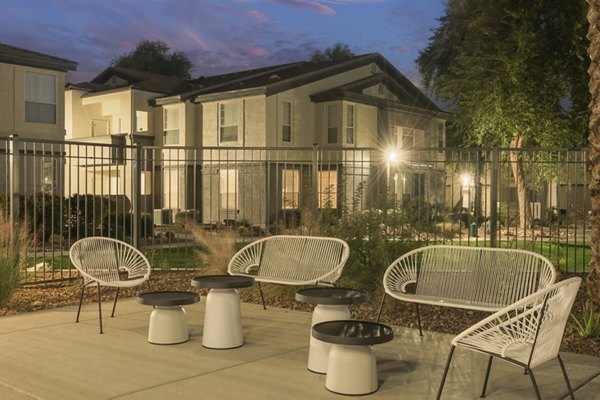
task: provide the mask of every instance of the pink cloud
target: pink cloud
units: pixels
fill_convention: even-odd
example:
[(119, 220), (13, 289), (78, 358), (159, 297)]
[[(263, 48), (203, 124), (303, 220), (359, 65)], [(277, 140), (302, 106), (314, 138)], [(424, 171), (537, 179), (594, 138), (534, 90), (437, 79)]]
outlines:
[(278, 3), (299, 9), (310, 9), (319, 13), (329, 15), (334, 15), (336, 11), (329, 7), (314, 1), (294, 0), (272, 0), (273, 2)]

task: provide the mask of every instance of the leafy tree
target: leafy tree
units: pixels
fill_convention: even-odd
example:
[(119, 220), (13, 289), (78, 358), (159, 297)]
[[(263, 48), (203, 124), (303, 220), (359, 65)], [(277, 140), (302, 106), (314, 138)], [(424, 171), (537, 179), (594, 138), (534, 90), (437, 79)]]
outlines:
[(163, 42), (159, 41), (155, 41), (143, 40), (138, 43), (136, 47), (132, 52), (121, 55), (111, 63), (115, 66), (162, 74), (172, 76), (176, 76), (182, 79), (191, 79), (190, 72), (193, 66), (186, 54), (181, 51), (174, 51), (169, 53), (170, 48)]
[(590, 219), (591, 228), (590, 243), (591, 250), (590, 271), (587, 277), (588, 294), (596, 303), (600, 305), (600, 2), (596, 0), (589, 0), (589, 6), (587, 17), (589, 24), (588, 37), (590, 41), (588, 52), (591, 63), (589, 69), (589, 91), (591, 95), (591, 101), (589, 105), (591, 113), (589, 123), (589, 141), (591, 148), (589, 157), (590, 169), (591, 214)]
[(588, 115), (585, 71), (587, 67), (585, 33), (587, 26), (585, 15), (585, 0), (449, 0), (439, 26), (434, 32), (427, 47), (420, 52), (417, 63), (425, 84), (437, 98), (446, 102), (453, 113), (453, 128), (467, 145), (512, 147), (509, 157), (518, 196), (521, 227), (530, 226), (531, 220), (523, 160), (525, 156), (519, 149), (534, 146), (553, 146), (570, 147), (582, 144)]
[(311, 57), (310, 61), (317, 64), (326, 62), (335, 61), (344, 61), (350, 59), (356, 55), (352, 52), (347, 44), (343, 44), (338, 42), (332, 47), (327, 48), (323, 51), (319, 50), (315, 51)]

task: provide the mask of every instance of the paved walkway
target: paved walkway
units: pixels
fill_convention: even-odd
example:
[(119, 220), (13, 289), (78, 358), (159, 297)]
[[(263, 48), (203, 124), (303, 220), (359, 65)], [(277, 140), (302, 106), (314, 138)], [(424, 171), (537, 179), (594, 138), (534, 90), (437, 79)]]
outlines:
[[(118, 303), (116, 318), (107, 318), (112, 304), (105, 303), (105, 334), (98, 335), (97, 304), (84, 305), (81, 322), (75, 325), (76, 306), (0, 318), (0, 400), (47, 399), (127, 399), (219, 399), (269, 400), (342, 399), (347, 397), (331, 393), (324, 388), (325, 376), (309, 372), (306, 367), (311, 313), (272, 308), (265, 311), (256, 304), (242, 304), (245, 346), (231, 350), (209, 350), (201, 346), (202, 325), (205, 302), (204, 296), (200, 303), (186, 307), (191, 331), (190, 341), (184, 344), (163, 346), (149, 344), (146, 340), (148, 319), (151, 308), (137, 303), (136, 299), (124, 299)], [(451, 336), (428, 332), (421, 338), (414, 329), (396, 328), (394, 341), (374, 347), (378, 360), (380, 388), (376, 393), (363, 397), (369, 399), (434, 399), (449, 349)], [(484, 375), (487, 357), (471, 352), (457, 350), (444, 392), (444, 399), (477, 399)], [(488, 389), (488, 399), (518, 400), (534, 398), (529, 378), (518, 368), (506, 363), (496, 362), (493, 368)], [(562, 356), (579, 400), (600, 399), (600, 358), (566, 353)], [(544, 399), (564, 399), (567, 393), (558, 363), (552, 361), (534, 370)]]

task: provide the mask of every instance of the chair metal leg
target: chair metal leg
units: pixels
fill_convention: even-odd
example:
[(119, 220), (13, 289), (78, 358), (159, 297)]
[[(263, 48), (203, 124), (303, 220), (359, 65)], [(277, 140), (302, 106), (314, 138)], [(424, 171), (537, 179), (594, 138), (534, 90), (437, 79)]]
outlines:
[(492, 364), (493, 356), (490, 356), (489, 359), (485, 377), (484, 380), (482, 391), (480, 396), (481, 398), (485, 398), (486, 396), (486, 391), (490, 373)]
[(258, 282), (258, 286), (260, 294), (263, 307), (264, 310), (266, 310), (266, 306), (264, 298), (264, 295), (262, 289), (261, 284), (262, 283)]
[(98, 281), (97, 283), (98, 301), (99, 320), (100, 328), (100, 334), (103, 334), (102, 320), (101, 301), (100, 285)]
[(152, 289), (152, 288), (151, 284), (149, 280), (146, 280), (146, 285), (147, 283), (150, 292), (154, 291)]
[(385, 293), (383, 294), (379, 309), (376, 322), (379, 323), (381, 314), (384, 306), (384, 304), (386, 297), (387, 293), (383, 292)]
[(422, 331), (420, 316), (418, 303), (415, 303), (416, 312), (417, 316), (417, 319), (419, 331), (420, 336), (423, 336)]
[(77, 313), (76, 322), (77, 323), (79, 322), (80, 312), (82, 304), (82, 302), (86, 285), (85, 282), (82, 286), (82, 290), (81, 292), (79, 305)]
[(527, 374), (529, 375), (533, 385), (537, 400), (541, 400), (541, 398), (537, 384), (533, 373), (531, 369), (532, 368), (526, 367)]
[(120, 287), (117, 287), (116, 295), (114, 301), (111, 316), (111, 318), (115, 316), (114, 315), (118, 298), (120, 289)]
[(565, 368), (562, 359), (559, 354), (557, 356), (567, 387), (569, 391), (569, 394), (572, 400), (575, 400), (574, 394)]
[(440, 400), (447, 375), (451, 361), (455, 348), (454, 344), (450, 350), (445, 368), (440, 385), (436, 399), (436, 400)]

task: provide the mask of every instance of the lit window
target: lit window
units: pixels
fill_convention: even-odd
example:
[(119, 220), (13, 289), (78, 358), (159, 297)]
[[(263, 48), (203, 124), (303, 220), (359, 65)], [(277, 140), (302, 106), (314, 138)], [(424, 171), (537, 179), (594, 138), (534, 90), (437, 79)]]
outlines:
[(179, 144), (179, 110), (172, 108), (165, 108), (163, 115), (164, 138), (163, 145), (175, 145)]
[(282, 141), (287, 142), (291, 142), (292, 122), (292, 106), (291, 102), (282, 102)]
[(144, 132), (148, 131), (148, 112), (142, 111), (136, 111), (136, 126), (137, 132)]
[(151, 178), (152, 180), (152, 175), (151, 171), (143, 171), (141, 172), (140, 187), (140, 194), (143, 195), (147, 195), (151, 194), (152, 183)]
[(56, 124), (56, 85), (55, 76), (51, 75), (31, 72), (26, 72), (25, 79), (25, 121), (39, 123)]
[(54, 191), (55, 188), (56, 174), (55, 160), (51, 159), (44, 159), (42, 163), (42, 191), (49, 193)]
[(225, 104), (219, 104), (219, 119), (220, 137), (220, 141), (223, 142), (238, 141), (238, 109), (236, 104), (232, 103)]
[(219, 199), (220, 208), (223, 209), (233, 210), (237, 209), (238, 199), (237, 186), (238, 188), (238, 173), (237, 169), (221, 169), (219, 172), (220, 181), (219, 190), (220, 201)]
[(346, 144), (354, 144), (355, 138), (355, 109), (354, 105), (348, 105), (346, 109)]
[(298, 208), (299, 200), (299, 170), (289, 169), (284, 169), (282, 175), (282, 209), (294, 209)]
[(338, 143), (338, 108), (335, 104), (333, 105), (328, 105), (327, 109), (328, 143), (333, 144)]
[(318, 182), (319, 204), (319, 208), (337, 208), (337, 170), (328, 170), (326, 171), (318, 171)]

